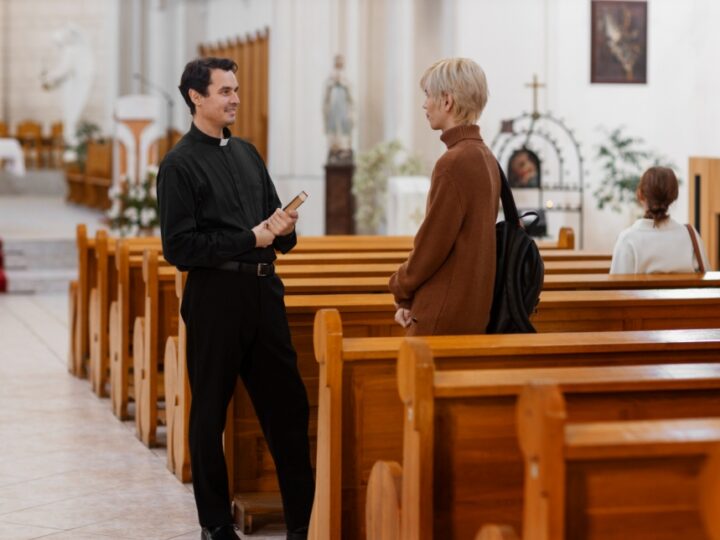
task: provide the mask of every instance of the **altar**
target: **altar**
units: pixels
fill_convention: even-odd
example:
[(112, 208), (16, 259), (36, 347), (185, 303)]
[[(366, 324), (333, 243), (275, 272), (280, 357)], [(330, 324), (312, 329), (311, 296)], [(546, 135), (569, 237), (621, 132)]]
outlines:
[(25, 165), (23, 151), (18, 141), (13, 138), (0, 138), (0, 163), (4, 163), (4, 169), (17, 176), (25, 176)]

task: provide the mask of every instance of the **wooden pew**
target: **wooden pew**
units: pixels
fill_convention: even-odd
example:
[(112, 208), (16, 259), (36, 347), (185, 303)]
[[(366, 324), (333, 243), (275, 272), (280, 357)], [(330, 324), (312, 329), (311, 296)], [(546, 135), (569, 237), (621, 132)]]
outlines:
[[(95, 243), (96, 273), (95, 283), (91, 284), (89, 314), (88, 318), (90, 346), (90, 377), (92, 389), (98, 396), (103, 397), (107, 396), (106, 388), (110, 374), (110, 348), (109, 317), (111, 304), (117, 300), (118, 284), (118, 274), (115, 260), (117, 239), (109, 236), (105, 230), (99, 230), (96, 235)], [(136, 237), (121, 240), (128, 246), (129, 253), (141, 253), (148, 247), (159, 247), (159, 240), (155, 238)]]
[(551, 383), (527, 385), (520, 396), (517, 407), (518, 438), (525, 462), (525, 476), (523, 529), (525, 540), (604, 539), (670, 540), (680, 537), (690, 539), (720, 539), (720, 521), (717, 514), (720, 497), (720, 418), (706, 419), (568, 423), (566, 403), (558, 387)]
[[(284, 264), (281, 260), (276, 266), (278, 274), (284, 279), (289, 278), (316, 277), (320, 276), (327, 277), (384, 277), (388, 279), (397, 270), (401, 262), (392, 263), (384, 262), (344, 263), (332, 264), (324, 260), (303, 264)], [(610, 260), (605, 261), (553, 261), (545, 264), (545, 275), (566, 274), (608, 274), (610, 266)]]
[[(409, 250), (389, 251), (359, 251), (329, 252), (324, 255), (323, 262), (332, 264), (385, 263), (400, 264), (407, 260)], [(592, 261), (611, 261), (612, 255), (604, 252), (557, 249), (559, 250), (541, 250), (541, 255), (545, 262)], [(294, 250), (287, 254), (278, 254), (277, 265), (280, 266), (288, 264), (311, 264), (317, 260), (317, 252), (296, 252)]]
[(144, 283), (144, 302), (145, 306), (143, 315), (135, 318), (133, 334), (133, 372), (136, 410), (135, 415), (137, 436), (148, 448), (157, 444), (157, 427), (159, 418), (164, 423), (164, 418), (160, 411), (160, 404), (165, 402), (163, 367), (162, 361), (168, 337), (178, 336), (178, 324), (177, 297), (175, 289), (175, 269), (171, 267), (161, 267), (158, 262), (159, 255), (156, 250), (149, 249), (145, 251), (142, 270)]
[[(720, 272), (709, 272), (704, 274), (658, 274), (636, 275), (584, 274), (550, 275), (545, 277), (542, 291), (604, 290), (690, 288), (720, 288)], [(339, 294), (358, 293), (384, 293), (388, 291), (388, 278), (372, 276), (352, 277), (344, 276), (326, 277), (322, 273), (312, 277), (290, 277), (284, 280), (286, 294), (322, 294), (335, 293)]]
[(600, 251), (558, 249), (556, 250), (541, 250), (541, 255), (544, 262), (557, 261), (610, 261), (612, 258), (612, 254)]
[(570, 249), (570, 250), (575, 249), (575, 238), (573, 229), (568, 227), (561, 227), (558, 232), (558, 237), (557, 241), (538, 241), (537, 243), (540, 249), (561, 249), (565, 250)]
[(544, 265), (545, 275), (564, 274), (605, 274), (609, 273), (611, 261), (610, 259), (602, 260), (575, 261), (571, 260), (565, 261), (558, 261), (554, 260), (544, 261)]
[(707, 272), (703, 274), (698, 273), (678, 274), (598, 274), (589, 273), (575, 274), (552, 274), (544, 276), (543, 291), (562, 290), (602, 290), (631, 289), (652, 289), (720, 287), (720, 272)]
[[(710, 287), (700, 288), (645, 290), (546, 291), (541, 296), (538, 312), (534, 315), (533, 322), (539, 332), (569, 332), (646, 329), (669, 329), (678, 323), (683, 328), (715, 328), (720, 322), (716, 313), (720, 303), (720, 289)], [(315, 295), (300, 294), (286, 296), (286, 305), (310, 315), (320, 308), (340, 306), (379, 320), (376, 324), (393, 324), (394, 309), (391, 294), (319, 294)]]
[(659, 329), (682, 328), (708, 328), (717, 327), (720, 323), (720, 290), (715, 288), (691, 288), (685, 289), (614, 290), (564, 291), (544, 291), (541, 295), (538, 312), (533, 318), (533, 323), (538, 332), (556, 332)]
[(84, 176), (85, 188), (84, 198), (82, 202), (84, 205), (104, 210), (108, 209), (111, 205), (108, 194), (108, 191), (112, 183), (112, 141), (89, 141), (87, 149), (87, 159), (85, 165), (85, 172)]
[[(401, 459), (402, 405), (396, 393), (396, 358), (403, 338), (344, 338), (342, 321), (337, 310), (322, 310), (315, 315), (314, 344), (319, 373), (316, 494), (311, 529), (313, 538), (362, 538), (365, 488), (372, 464), (378, 459)], [(602, 332), (562, 334), (539, 334), (426, 337), (425, 341), (433, 353), (438, 369), (484, 369), (612, 365), (633, 365), (682, 362), (710, 362), (720, 358), (720, 330), (668, 330), (664, 331)], [(382, 410), (382, 422), (371, 420)]]
[[(410, 236), (356, 235), (332, 235), (330, 236), (299, 236), (297, 245), (293, 249), (293, 253), (320, 252), (402, 251), (412, 250), (414, 237)], [(574, 249), (574, 231), (570, 228), (564, 227), (559, 230), (558, 241), (545, 241), (537, 243), (541, 249), (558, 250), (556, 249), (570, 250)]]
[[(699, 292), (693, 289), (686, 291), (653, 291), (655, 295), (648, 295), (646, 291), (588, 291), (602, 295), (595, 300), (592, 294), (576, 301), (575, 297), (581, 293), (560, 291), (546, 294), (554, 295), (558, 315), (563, 312), (567, 318), (566, 325), (571, 331), (621, 329), (625, 327), (642, 329), (644, 324), (649, 328), (698, 327), (720, 327), (720, 320), (713, 313), (720, 313), (720, 298), (717, 291), (706, 289)], [(370, 337), (400, 335), (403, 331), (393, 320), (394, 310), (390, 296), (381, 294), (364, 295), (288, 295), (285, 299), (294, 345), (298, 353), (298, 365), (310, 397), (311, 413), (310, 434), (315, 433), (317, 382), (318, 373), (312, 350), (312, 326), (315, 313), (318, 309), (337, 307), (341, 313), (346, 335), (353, 337)], [(268, 507), (267, 494), (277, 490), (271, 462), (249, 401), (242, 387), (237, 390), (230, 421), (226, 429), (226, 452), (232, 487), (231, 492), (235, 494), (236, 520), (243, 525), (248, 525), (247, 514), (259, 506)], [(655, 300), (660, 300), (658, 309), (651, 309)], [(560, 310), (560, 297), (564, 297), (565, 307)], [(553, 321), (554, 328), (563, 328), (559, 321)], [(613, 309), (600, 310), (606, 304), (612, 305)]]
[(84, 174), (77, 163), (69, 163), (64, 165), (65, 179), (67, 187), (66, 196), (66, 201), (77, 204), (82, 204), (85, 196), (85, 187)]
[[(182, 317), (178, 317), (178, 335), (169, 337), (167, 341), (164, 356), (166, 409), (167, 425), (167, 467), (182, 483), (191, 481), (190, 457), (188, 440), (189, 432), (189, 420), (191, 397), (186, 361), (186, 328)], [(180, 312), (186, 276), (185, 272), (175, 271), (175, 291), (177, 302), (177, 312)]]
[(120, 419), (128, 419), (128, 405), (130, 398), (134, 399), (134, 388), (131, 388), (131, 368), (133, 364), (133, 342), (132, 335), (135, 319), (143, 315), (145, 307), (145, 286), (143, 278), (143, 260), (127, 239), (118, 241), (116, 250), (117, 288), (116, 300), (110, 303), (109, 315), (110, 379), (112, 411)]
[[(526, 384), (536, 380), (554, 379), (566, 395), (569, 419), (574, 422), (694, 418), (702, 416), (720, 416), (720, 401), (717, 390), (720, 384), (720, 364), (701, 364), (517, 369), (436, 371), (428, 344), (417, 338), (404, 341), (398, 359), (397, 384), (403, 407), (403, 450), (400, 494), (382, 499), (367, 499), (368, 538), (392, 538), (391, 532), (377, 530), (382, 524), (375, 516), (400, 515), (400, 538), (470, 538), (484, 523), (504, 523), (520, 531), (522, 508), (523, 463), (516, 432), (516, 399)], [(367, 493), (378, 493), (374, 483), (388, 484), (387, 465), (373, 467)]]
[(78, 261), (78, 278), (75, 286), (70, 286), (70, 294), (76, 297), (68, 303), (71, 307), (75, 307), (77, 313), (70, 318), (75, 322), (69, 327), (73, 333), (70, 337), (71, 346), (68, 361), (68, 371), (78, 377), (84, 377), (86, 373), (86, 364), (89, 359), (89, 327), (88, 323), (91, 285), (96, 282), (97, 268), (95, 253), (95, 241), (87, 236), (87, 227), (83, 224), (79, 224), (76, 228), (76, 242)]

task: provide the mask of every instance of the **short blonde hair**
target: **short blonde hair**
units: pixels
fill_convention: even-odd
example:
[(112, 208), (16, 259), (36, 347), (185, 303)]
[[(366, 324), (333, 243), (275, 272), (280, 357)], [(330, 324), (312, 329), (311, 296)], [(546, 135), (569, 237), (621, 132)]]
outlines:
[(477, 63), (467, 58), (451, 58), (437, 61), (426, 70), (420, 81), (420, 86), (431, 98), (439, 99), (444, 95), (452, 95), (454, 100), (453, 114), (458, 122), (462, 124), (473, 124), (477, 122), (487, 102), (489, 95), (485, 73)]

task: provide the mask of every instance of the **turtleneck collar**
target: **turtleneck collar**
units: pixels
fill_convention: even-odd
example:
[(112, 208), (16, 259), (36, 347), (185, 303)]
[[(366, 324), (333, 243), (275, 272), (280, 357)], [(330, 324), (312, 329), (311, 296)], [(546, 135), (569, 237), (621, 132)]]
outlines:
[(223, 128), (223, 139), (212, 137), (201, 131), (193, 122), (190, 129), (189, 133), (192, 139), (209, 145), (218, 146), (223, 146), (227, 144), (226, 141), (224, 145), (222, 142), (223, 140), (227, 141), (231, 136), (230, 130), (226, 127)]
[(446, 145), (448, 149), (464, 139), (471, 139), (482, 140), (479, 130), (479, 127), (476, 123), (471, 125), (460, 125), (449, 129), (442, 133), (441, 139)]

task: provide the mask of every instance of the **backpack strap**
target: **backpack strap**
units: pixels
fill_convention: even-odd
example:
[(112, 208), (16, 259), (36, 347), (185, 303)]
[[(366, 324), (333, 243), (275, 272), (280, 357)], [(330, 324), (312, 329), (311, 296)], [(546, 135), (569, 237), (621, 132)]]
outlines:
[[(496, 159), (501, 181), (501, 191), (500, 196), (504, 215), (507, 222), (518, 224), (521, 228), (526, 229), (532, 227), (539, 218), (538, 212), (533, 211), (529, 211), (520, 216), (508, 181), (503, 169), (499, 162)], [(535, 216), (535, 219), (526, 225), (520, 218), (528, 216)]]
[(690, 224), (686, 224), (686, 227), (691, 238), (693, 246), (694, 254), (699, 266), (699, 270), (701, 273), (705, 273), (705, 269), (704, 264), (700, 251), (696, 236), (692, 227)]
[(502, 167), (496, 160), (501, 180), (501, 194), (500, 194), (504, 216), (506, 221), (514, 223), (518, 223), (520, 219), (510, 186)]

